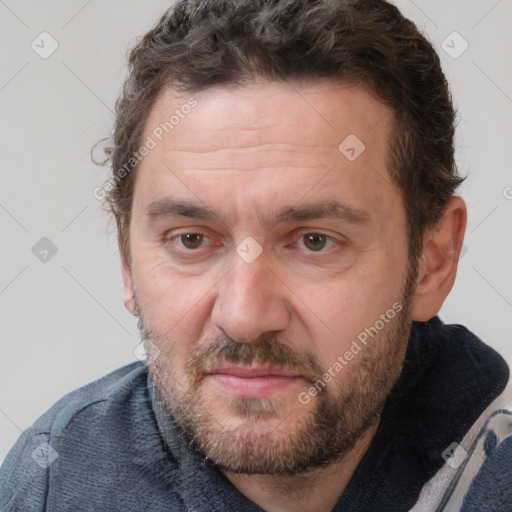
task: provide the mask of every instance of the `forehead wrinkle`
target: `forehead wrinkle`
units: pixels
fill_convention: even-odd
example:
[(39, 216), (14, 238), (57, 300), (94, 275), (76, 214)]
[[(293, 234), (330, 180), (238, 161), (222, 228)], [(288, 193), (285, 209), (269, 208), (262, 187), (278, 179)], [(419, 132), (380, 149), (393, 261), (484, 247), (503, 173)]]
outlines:
[[(243, 147), (225, 147), (207, 148), (199, 146), (195, 148), (169, 148), (153, 158), (155, 165), (157, 161), (170, 166), (177, 171), (209, 170), (213, 171), (220, 170), (246, 171), (246, 170), (291, 168), (318, 169), (319, 173), (332, 166), (336, 160), (338, 152), (337, 148), (328, 146), (319, 147), (315, 146), (306, 147), (287, 145), (282, 145), (278, 148), (273, 145), (262, 144), (257, 146)], [(150, 165), (151, 159), (145, 164)]]
[[(270, 142), (259, 142), (261, 143), (242, 144), (234, 146), (230, 145), (215, 146), (213, 145), (209, 146), (203, 143), (189, 146), (170, 147), (162, 150), (162, 153), (207, 153), (231, 151), (241, 150), (250, 151), (260, 151), (264, 149), (281, 152), (298, 151), (308, 152), (314, 150), (330, 153), (337, 150), (337, 145), (333, 143), (332, 145), (310, 144), (301, 144)], [(233, 131), (238, 134), (238, 129)]]

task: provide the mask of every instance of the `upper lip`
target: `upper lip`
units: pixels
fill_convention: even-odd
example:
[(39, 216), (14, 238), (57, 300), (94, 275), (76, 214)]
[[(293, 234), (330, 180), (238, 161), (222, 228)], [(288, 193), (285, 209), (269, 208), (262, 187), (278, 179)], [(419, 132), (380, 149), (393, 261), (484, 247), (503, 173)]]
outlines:
[(210, 374), (224, 374), (248, 378), (258, 377), (279, 376), (300, 377), (299, 373), (295, 370), (274, 366), (241, 366), (228, 365), (215, 368), (207, 373)]

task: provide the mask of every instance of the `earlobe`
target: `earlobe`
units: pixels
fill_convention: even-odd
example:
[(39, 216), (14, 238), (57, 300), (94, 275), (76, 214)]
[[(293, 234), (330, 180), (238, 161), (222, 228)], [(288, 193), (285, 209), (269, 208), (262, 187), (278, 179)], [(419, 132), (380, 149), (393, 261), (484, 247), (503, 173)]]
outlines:
[(438, 313), (446, 297), (452, 288), (455, 280), (459, 257), (465, 232), (467, 216), (466, 206), (462, 198), (456, 196), (451, 199), (438, 225), (425, 234), (422, 257), (418, 262), (418, 273), (417, 284), (412, 313), (413, 320), (422, 321), (427, 321)]

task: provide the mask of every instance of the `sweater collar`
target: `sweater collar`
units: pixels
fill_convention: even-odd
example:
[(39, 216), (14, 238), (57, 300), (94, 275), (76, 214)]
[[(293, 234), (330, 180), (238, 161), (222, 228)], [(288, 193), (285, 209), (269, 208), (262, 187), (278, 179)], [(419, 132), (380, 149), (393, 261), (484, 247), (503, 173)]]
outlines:
[(440, 454), (453, 442), (458, 442), (478, 418), (483, 410), (503, 391), (509, 378), (509, 370), (507, 364), (497, 352), (485, 344), (465, 327), (460, 325), (446, 325), (437, 316), (426, 322), (413, 322), (407, 350), (401, 374), (387, 400), (383, 415), (385, 414), (383, 430), (397, 429), (406, 433), (417, 450), (421, 451), (430, 459), (443, 462)]
[(509, 377), (509, 369), (502, 357), (462, 325), (445, 325), (437, 316), (426, 322), (413, 322), (408, 346), (401, 374), (387, 399), (377, 432), (334, 510), (346, 512), (373, 510), (408, 510), (414, 505), (424, 484), (433, 477), (444, 464), (443, 453), (453, 442), (459, 443), (483, 411), (504, 389)]

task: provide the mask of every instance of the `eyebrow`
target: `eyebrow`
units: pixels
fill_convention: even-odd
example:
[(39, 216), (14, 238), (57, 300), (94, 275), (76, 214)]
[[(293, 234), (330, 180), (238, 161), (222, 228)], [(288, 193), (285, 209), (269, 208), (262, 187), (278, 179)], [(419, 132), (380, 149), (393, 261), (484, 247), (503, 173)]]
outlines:
[[(310, 220), (324, 218), (330, 218), (353, 224), (360, 225), (369, 224), (370, 218), (368, 212), (337, 200), (323, 201), (283, 207), (264, 216), (258, 215), (262, 227), (269, 228), (280, 223)], [(203, 220), (218, 220), (223, 224), (227, 224), (226, 220), (219, 214), (210, 208), (196, 203), (166, 197), (154, 201), (145, 208), (145, 214), (151, 223), (164, 218), (175, 218), (182, 217)]]

